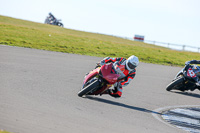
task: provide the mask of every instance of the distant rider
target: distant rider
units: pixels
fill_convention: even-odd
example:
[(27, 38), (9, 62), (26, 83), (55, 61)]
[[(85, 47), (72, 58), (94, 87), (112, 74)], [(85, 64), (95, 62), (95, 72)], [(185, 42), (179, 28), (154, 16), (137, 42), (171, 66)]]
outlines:
[(110, 89), (105, 93), (103, 94), (109, 94), (114, 97), (121, 97), (122, 93), (122, 87), (123, 87), (127, 86), (130, 82), (135, 76), (136, 72), (136, 67), (137, 67), (139, 63), (139, 58), (133, 55), (126, 59), (122, 57), (118, 58), (113, 58), (107, 57), (105, 58), (97, 64), (101, 66), (107, 63), (111, 63), (112, 62), (115, 69), (117, 73), (121, 75), (119, 78), (120, 79), (122, 79), (123, 80), (114, 84), (114, 89)]
[[(186, 60), (185, 65), (196, 64), (200, 64), (200, 60), (190, 60), (192, 61), (187, 61)], [(200, 79), (199, 78), (200, 77), (196, 78), (196, 83), (197, 81), (196, 85), (199, 86), (200, 86)]]

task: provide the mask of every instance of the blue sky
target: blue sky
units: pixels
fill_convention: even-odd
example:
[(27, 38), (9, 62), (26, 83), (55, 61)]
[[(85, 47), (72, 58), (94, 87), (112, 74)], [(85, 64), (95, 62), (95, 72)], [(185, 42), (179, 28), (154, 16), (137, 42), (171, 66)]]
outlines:
[(150, 40), (171, 43), (177, 44), (181, 44), (193, 46), (200, 47), (200, 0), (0, 0), (0, 15), (8, 16), (21, 19), (28, 20), (41, 23), (45, 23), (43, 22), (50, 11), (56, 18), (61, 19), (64, 24), (64, 27), (67, 28), (91, 32), (113, 35), (132, 38), (135, 34), (144, 35), (146, 40)]

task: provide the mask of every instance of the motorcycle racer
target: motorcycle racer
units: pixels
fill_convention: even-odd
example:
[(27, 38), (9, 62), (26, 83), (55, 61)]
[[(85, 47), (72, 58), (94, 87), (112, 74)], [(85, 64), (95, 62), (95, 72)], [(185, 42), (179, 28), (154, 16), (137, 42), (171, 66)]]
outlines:
[(106, 92), (103, 94), (108, 94), (112, 96), (113, 97), (118, 98), (116, 97), (121, 97), (122, 93), (122, 87), (123, 87), (127, 86), (130, 82), (135, 76), (136, 72), (136, 67), (137, 67), (139, 63), (139, 58), (133, 55), (126, 59), (122, 57), (118, 58), (114, 58), (108, 57), (104, 58), (100, 63), (96, 63), (101, 66), (107, 63), (111, 63), (112, 62), (115, 69), (117, 73), (121, 75), (119, 78), (121, 81), (114, 84), (114, 89), (110, 89)]

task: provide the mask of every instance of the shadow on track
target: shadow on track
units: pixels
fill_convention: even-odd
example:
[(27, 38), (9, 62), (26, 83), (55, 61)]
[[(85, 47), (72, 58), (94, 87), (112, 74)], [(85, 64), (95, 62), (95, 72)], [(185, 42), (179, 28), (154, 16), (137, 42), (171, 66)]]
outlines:
[(187, 92), (183, 92), (171, 91), (171, 92), (183, 95), (188, 96), (195, 97), (196, 98), (200, 98), (200, 94), (198, 94)]
[(85, 98), (96, 101), (105, 103), (118, 106), (130, 109), (144, 112), (148, 113), (152, 113), (162, 115), (161, 113), (150, 110), (143, 108), (133, 106), (121, 103), (114, 101), (109, 100), (101, 98), (89, 96), (86, 96)]

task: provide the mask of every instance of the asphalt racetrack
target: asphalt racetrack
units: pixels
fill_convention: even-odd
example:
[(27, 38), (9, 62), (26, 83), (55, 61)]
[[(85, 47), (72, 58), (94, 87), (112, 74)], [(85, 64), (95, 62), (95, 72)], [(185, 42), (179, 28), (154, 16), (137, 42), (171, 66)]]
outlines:
[(123, 89), (123, 94), (121, 98), (117, 99), (107, 95), (99, 96), (93, 96), (81, 98), (77, 96), (77, 93), (81, 87), (84, 75), (95, 67), (95, 63), (104, 58), (79, 55), (55, 52), (8, 46), (0, 45), (0, 128), (15, 133), (100, 133), (183, 133), (187, 132), (163, 122), (160, 116), (161, 109), (172, 108), (178, 106), (200, 106), (200, 91), (196, 90), (192, 92), (167, 92), (165, 89), (166, 85), (170, 82), (181, 68), (143, 63), (140, 63), (137, 69), (137, 73), (135, 79), (127, 87)]

